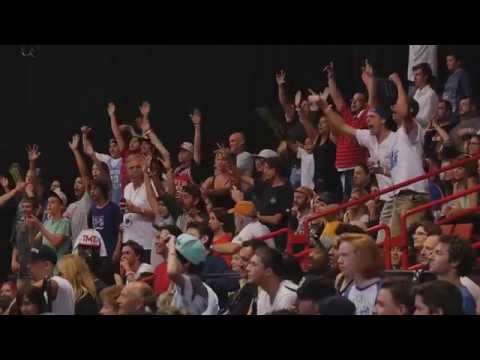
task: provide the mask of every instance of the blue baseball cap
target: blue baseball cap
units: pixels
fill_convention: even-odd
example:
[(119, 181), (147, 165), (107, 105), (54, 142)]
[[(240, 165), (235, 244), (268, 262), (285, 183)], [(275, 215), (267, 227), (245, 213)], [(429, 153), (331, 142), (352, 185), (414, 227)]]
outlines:
[(176, 250), (186, 259), (192, 264), (197, 265), (205, 261), (206, 260), (207, 252), (202, 242), (197, 238), (189, 234), (182, 234), (176, 238)]
[(375, 115), (381, 117), (379, 118), (387, 119), (388, 117), (387, 112), (381, 107), (377, 107), (369, 109), (368, 114), (369, 115)]

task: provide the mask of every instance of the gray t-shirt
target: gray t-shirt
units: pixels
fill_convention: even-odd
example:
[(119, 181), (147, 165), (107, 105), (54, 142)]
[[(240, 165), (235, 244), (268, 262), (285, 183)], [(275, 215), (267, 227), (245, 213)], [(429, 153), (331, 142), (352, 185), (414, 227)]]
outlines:
[(85, 192), (81, 199), (77, 201), (70, 204), (64, 213), (62, 217), (69, 219), (71, 224), (71, 231), (73, 240), (77, 239), (78, 236), (83, 230), (88, 229), (88, 214), (92, 205), (92, 201), (88, 191)]
[(215, 315), (219, 312), (218, 299), (215, 293), (204, 283), (203, 283), (199, 277), (195, 276), (182, 275), (184, 280), (184, 285), (183, 289), (176, 285), (174, 287), (174, 292), (171, 305), (178, 308), (187, 310), (192, 315)]
[(252, 176), (253, 170), (253, 159), (250, 153), (245, 151), (243, 152), (238, 154), (236, 158), (236, 164), (238, 168), (239, 168), (243, 175)]

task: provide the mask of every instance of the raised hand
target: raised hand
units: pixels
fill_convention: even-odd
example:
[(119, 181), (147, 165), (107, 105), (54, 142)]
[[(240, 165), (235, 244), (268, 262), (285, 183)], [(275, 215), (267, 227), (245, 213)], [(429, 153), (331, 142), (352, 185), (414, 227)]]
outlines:
[(3, 188), (7, 191), (8, 191), (9, 187), (9, 183), (8, 178), (4, 176), (0, 176), (0, 183)]
[(90, 127), (86, 126), (82, 126), (81, 129), (81, 133), (87, 135), (91, 132), (92, 129)]
[(331, 62), (322, 70), (327, 73), (327, 78), (329, 79), (333, 79), (335, 74), (334, 70), (334, 66), (333, 62)]
[(25, 182), (21, 181), (17, 183), (15, 189), (18, 192), (24, 192), (26, 188), (27, 184)]
[(368, 59), (365, 60), (365, 64), (366, 65), (362, 66), (362, 72), (361, 77), (362, 79), (365, 84), (369, 83), (372, 80), (373, 76), (373, 69), (372, 65), (368, 62)]
[(39, 150), (38, 145), (34, 144), (31, 146), (32, 145), (27, 145), (27, 148), (26, 148), (28, 156), (28, 160), (31, 161), (37, 161), (41, 154), (38, 150)]
[(91, 156), (89, 157), (93, 157), (93, 156), (95, 153), (93, 146), (90, 144), (86, 144), (85, 147), (85, 151), (86, 155)]
[(140, 113), (142, 116), (143, 117), (148, 117), (149, 114), (151, 109), (150, 103), (147, 101), (143, 101), (139, 108), (140, 112)]
[(296, 93), (295, 98), (295, 107), (298, 108), (300, 107), (302, 99), (302, 93), (299, 89)]
[(388, 79), (393, 82), (393, 83), (397, 85), (401, 85), (402, 83), (400, 77), (397, 73), (392, 73), (389, 77)]
[(151, 129), (151, 127), (149, 119), (146, 117), (141, 117), (137, 119), (137, 123), (140, 129), (144, 132), (145, 132)]
[(286, 84), (286, 72), (283, 70), (282, 70), (278, 73), (276, 73), (276, 81), (279, 87), (280, 86)]
[(111, 103), (108, 103), (107, 110), (107, 114), (108, 112), (109, 117), (111, 117), (115, 116), (116, 108), (115, 104), (113, 102), (109, 102)]
[(68, 143), (69, 146), (72, 151), (74, 151), (78, 150), (78, 148), (80, 140), (80, 136), (77, 134), (76, 134), (72, 137), (72, 141)]
[(193, 115), (192, 113), (190, 116), (190, 117), (194, 126), (197, 126), (201, 124), (202, 119), (202, 115), (199, 109), (194, 109)]

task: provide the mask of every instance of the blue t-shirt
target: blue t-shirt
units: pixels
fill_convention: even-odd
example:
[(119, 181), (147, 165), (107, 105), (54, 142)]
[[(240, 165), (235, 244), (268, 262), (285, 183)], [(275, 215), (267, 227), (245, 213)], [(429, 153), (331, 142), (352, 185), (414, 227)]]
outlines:
[(475, 315), (476, 313), (476, 303), (474, 298), (470, 292), (466, 287), (460, 285), (459, 289), (461, 293), (462, 297), (463, 308), (466, 315)]
[(118, 205), (110, 201), (109, 201), (107, 205), (102, 208), (97, 208), (96, 204), (91, 206), (89, 217), (89, 227), (98, 231), (101, 235), (104, 241), (108, 256), (112, 256), (116, 246), (118, 239), (119, 227), (122, 221), (122, 216), (121, 211)]

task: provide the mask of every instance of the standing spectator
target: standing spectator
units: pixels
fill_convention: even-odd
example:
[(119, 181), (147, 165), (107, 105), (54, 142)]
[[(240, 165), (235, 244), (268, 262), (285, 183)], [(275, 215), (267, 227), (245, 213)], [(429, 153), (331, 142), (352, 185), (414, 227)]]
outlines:
[(336, 295), (336, 290), (332, 281), (321, 276), (309, 276), (300, 286), (297, 291), (297, 310), (299, 315), (319, 315), (319, 302), (326, 298)]
[[(367, 97), (364, 93), (358, 92), (353, 95), (350, 105), (345, 101), (337, 84), (335, 78), (333, 63), (330, 63), (325, 69), (328, 79), (328, 88), (336, 108), (339, 112), (346, 124), (356, 129), (363, 129), (367, 128), (367, 120), (368, 108)], [(350, 195), (352, 187), (353, 173), (354, 168), (357, 164), (366, 162), (367, 156), (367, 152), (365, 148), (359, 145), (356, 138), (340, 133), (336, 135), (336, 167), (341, 177), (344, 193), (344, 199), (347, 199)]]
[(273, 312), (292, 308), (297, 300), (297, 286), (292, 282), (288, 280), (284, 280), (285, 272), (282, 255), (279, 251), (267, 247), (263, 247), (256, 250), (247, 268), (248, 274), (248, 282), (257, 285), (259, 288), (258, 297), (256, 303), (256, 315), (265, 315)]
[(454, 127), (452, 116), (452, 107), (449, 101), (443, 99), (439, 99), (436, 114), (434, 114), (430, 120), (430, 124), (426, 130), (424, 148), (426, 157), (434, 157), (439, 158), (443, 151), (449, 151), (448, 147), (451, 147), (449, 133)]
[(84, 259), (77, 255), (70, 254), (65, 256), (59, 261), (58, 266), (60, 276), (61, 276), (70, 282), (74, 291), (75, 299), (75, 315), (94, 315), (98, 313), (96, 298), (97, 296), (93, 277), (89, 270), (87, 265)]
[(460, 120), (458, 124), (451, 130), (449, 136), (456, 150), (460, 153), (465, 153), (465, 141), (471, 136), (476, 134), (480, 129), (480, 118), (477, 111), (477, 107), (476, 103), (472, 97), (462, 97), (459, 104), (458, 113)]
[(343, 273), (347, 276), (353, 279), (352, 285), (343, 295), (355, 304), (357, 315), (371, 315), (374, 310), (375, 304), (381, 284), (380, 273), (383, 266), (379, 250), (373, 239), (367, 235), (357, 234), (344, 234), (340, 236), (339, 255), (339, 262), (343, 268)]
[(419, 285), (415, 290), (415, 309), (413, 315), (463, 315), (462, 296), (458, 288), (447, 281), (439, 280), (435, 280)]
[[(137, 154), (133, 154), (128, 157), (126, 164), (128, 171), (128, 175), (131, 182), (125, 187), (124, 192), (125, 203), (124, 206), (125, 211), (123, 221), (123, 242), (132, 240), (138, 243), (145, 250), (142, 258), (144, 262), (151, 262), (151, 256), (152, 242), (154, 235), (154, 230), (151, 224), (155, 218), (155, 214), (151, 208), (147, 198), (146, 190), (144, 180), (143, 166), (144, 156)], [(119, 251), (119, 243), (117, 243), (117, 251)]]
[(203, 282), (200, 277), (207, 255), (206, 250), (200, 240), (188, 234), (182, 234), (178, 238), (172, 237), (167, 245), (169, 249), (168, 253), (167, 270), (170, 280), (173, 284), (173, 291), (171, 303), (175, 307), (186, 310), (193, 315), (216, 315), (219, 311), (218, 297), (210, 287)]
[(436, 275), (438, 279), (446, 281), (454, 285), (460, 290), (462, 297), (463, 307), (465, 314), (472, 315), (476, 314), (476, 303), (474, 298), (468, 289), (461, 284), (460, 277), (468, 275), (472, 270), (475, 260), (473, 251), (467, 242), (459, 238), (451, 236), (440, 236), (439, 243), (436, 247), (432, 255), (430, 265), (430, 270)]
[(313, 190), (315, 187), (314, 181), (315, 169), (315, 162), (313, 152), (313, 143), (311, 138), (307, 137), (303, 145), (296, 143), (288, 142), (289, 148), (296, 154), (298, 159), (300, 159), (300, 186), (309, 188)]
[(17, 297), (18, 301), (17, 301), (20, 313), (20, 315), (41, 315), (45, 307), (44, 302), (42, 291), (40, 288), (32, 286), (27, 286), (20, 291)]
[(311, 204), (314, 194), (313, 190), (307, 187), (298, 187), (294, 192), (293, 202), (293, 206), (291, 210), (290, 228), (298, 234), (303, 234), (304, 230), (304, 222), (312, 213)]
[(155, 268), (154, 273), (154, 292), (157, 297), (168, 290), (170, 283), (167, 271), (168, 245), (167, 245), (171, 235), (178, 237), (181, 233), (180, 229), (179, 229), (174, 225), (166, 225), (161, 227), (154, 224), (156, 231), (154, 243), (156, 253), (163, 258), (163, 261)]
[[(415, 118), (418, 111), (418, 104), (413, 100), (408, 98), (398, 74), (392, 74), (389, 78), (397, 87), (398, 96), (396, 105), (394, 107), (393, 117), (399, 127), (398, 127), (390, 155), (389, 171), (391, 175), (392, 183), (397, 184), (425, 174), (423, 163), (423, 155), (424, 131)], [(429, 202), (428, 181), (423, 180), (397, 190), (393, 192), (394, 196), (392, 215), (390, 221), (391, 237), (399, 236), (400, 230), (400, 215), (411, 209)], [(407, 226), (414, 222), (422, 220), (425, 216), (425, 212), (419, 212), (407, 219)]]
[(188, 223), (194, 221), (201, 222), (206, 220), (207, 216), (204, 211), (204, 204), (202, 200), (200, 188), (196, 185), (188, 185), (183, 188), (181, 195), (181, 202), (183, 210), (183, 214), (178, 217), (176, 224), (179, 229), (185, 233)]
[(413, 314), (414, 308), (414, 298), (411, 284), (407, 282), (393, 281), (383, 283), (379, 292), (375, 307), (375, 315), (409, 315)]
[(438, 96), (432, 88), (433, 75), (429, 63), (421, 63), (414, 66), (413, 68), (415, 80), (415, 93), (413, 97), (419, 104), (419, 110), (416, 119), (421, 126), (425, 129), (428, 125), (430, 121), (437, 111), (438, 101)]
[(458, 53), (450, 52), (446, 57), (446, 65), (450, 74), (444, 86), (444, 92), (442, 97), (450, 102), (454, 113), (457, 113), (460, 101), (464, 97), (469, 97), (473, 95), (470, 78), (469, 74), (464, 70), (461, 59)]
[(136, 241), (129, 240), (123, 244), (121, 252), (122, 253), (120, 261), (120, 274), (125, 277), (127, 283), (132, 282), (137, 280), (144, 274), (148, 273), (153, 274), (154, 271), (151, 265), (142, 261), (142, 256), (144, 252), (143, 248)]
[(39, 230), (38, 236), (42, 236), (42, 244), (49, 246), (56, 251), (57, 257), (59, 259), (63, 256), (71, 252), (71, 234), (70, 221), (61, 216), (64, 206), (61, 197), (54, 192), (50, 192), (48, 199), (47, 210), (49, 217), (43, 224), (34, 215), (30, 215), (27, 219), (27, 224), (34, 226)]
[(111, 286), (104, 289), (99, 294), (101, 301), (102, 306), (99, 312), (99, 315), (118, 315), (119, 309), (119, 304), (116, 302), (121, 293), (123, 286), (114, 285), (116, 286)]
[[(367, 228), (370, 220), (369, 215), (369, 210), (366, 204), (360, 204), (349, 207), (344, 216), (343, 221), (345, 223), (358, 226), (365, 229)], [(357, 200), (367, 195), (367, 193), (365, 190), (357, 188), (353, 188), (351, 196), (349, 201)]]
[(413, 95), (414, 91), (414, 86), (415, 76), (413, 68), (417, 65), (423, 63), (427, 63), (431, 69), (433, 76), (437, 77), (438, 61), (438, 45), (409, 45), (409, 52), (407, 72), (407, 77), (409, 84), (409, 95)]
[(252, 176), (253, 170), (253, 159), (250, 153), (245, 150), (246, 139), (244, 134), (240, 132), (236, 132), (231, 134), (229, 138), (229, 144), (230, 150), (236, 157), (236, 167), (240, 170), (243, 175)]
[(46, 245), (42, 245), (39, 249), (32, 248), (30, 258), (30, 268), (33, 284), (42, 289), (42, 293), (45, 298), (45, 308), (43, 312), (49, 312), (58, 315), (73, 315), (75, 312), (75, 298), (74, 291), (70, 282), (63, 278), (58, 276), (53, 276), (53, 271), (57, 261), (57, 254), (52, 248)]

